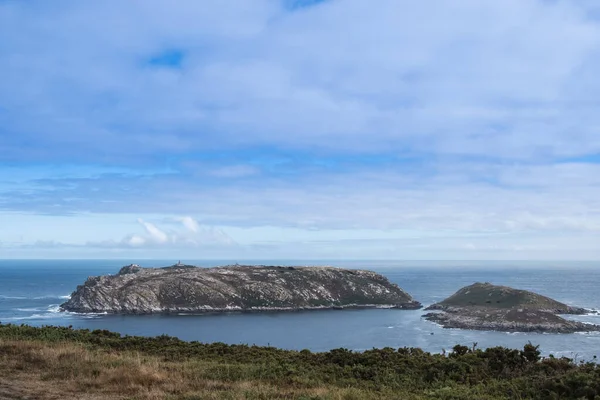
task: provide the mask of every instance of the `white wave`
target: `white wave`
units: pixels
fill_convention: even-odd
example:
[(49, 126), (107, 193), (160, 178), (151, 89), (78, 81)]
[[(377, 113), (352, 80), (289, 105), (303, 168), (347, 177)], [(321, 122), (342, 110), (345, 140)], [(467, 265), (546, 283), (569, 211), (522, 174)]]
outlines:
[(10, 321), (31, 320), (35, 320), (44, 319), (55, 318), (57, 314), (53, 313), (48, 313), (44, 314), (33, 314), (28, 316), (12, 317), (4, 318), (1, 320), (6, 321)]
[[(108, 312), (92, 313), (81, 313), (69, 311), (60, 311), (59, 309), (59, 312), (64, 313), (62, 314), (68, 315), (86, 318), (89, 317), (96, 317), (108, 315), (110, 314)], [(183, 314), (183, 313), (180, 315), (191, 315), (189, 314)], [(201, 315), (206, 315), (204, 314), (198, 314)]]
[[(38, 312), (30, 315), (2, 318), (2, 321), (10, 321), (33, 320), (39, 320), (55, 318), (78, 318), (91, 319), (98, 318), (109, 313), (78, 313), (65, 311), (61, 311), (59, 304), (53, 304), (43, 308), (32, 308), (14, 309), (21, 311), (36, 311)], [(45, 311), (44, 313), (40, 313), (40, 311)]]
[(34, 307), (32, 308), (18, 308), (14, 309), (17, 311), (26, 312), (28, 312), (45, 311), (47, 309), (43, 307)]
[(56, 313), (60, 312), (60, 305), (57, 304), (53, 304), (48, 306), (47, 311), (51, 313)]
[(0, 299), (4, 299), (27, 300), (34, 300), (55, 299), (69, 299), (72, 297), (69, 295), (48, 295), (32, 297), (18, 296), (12, 296), (0, 295)]
[(66, 318), (83, 318), (88, 319), (97, 318), (108, 313), (93, 313), (87, 314), (62, 311), (59, 304), (52, 304), (43, 307), (15, 308), (14, 311), (24, 312), (33, 314), (10, 317), (3, 317), (2, 321), (38, 320), (40, 319), (59, 318), (63, 317)]
[(584, 332), (574, 332), (574, 334), (581, 335), (585, 336), (589, 338), (593, 337), (600, 336), (600, 332), (596, 331), (586, 331), (588, 332), (582, 331)]

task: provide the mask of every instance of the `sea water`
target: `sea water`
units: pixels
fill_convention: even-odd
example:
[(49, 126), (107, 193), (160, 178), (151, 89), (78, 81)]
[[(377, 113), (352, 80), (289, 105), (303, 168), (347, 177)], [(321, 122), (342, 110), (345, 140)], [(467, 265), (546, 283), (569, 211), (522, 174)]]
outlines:
[[(592, 360), (594, 355), (600, 356), (600, 333), (551, 334), (529, 333), (514, 333), (445, 329), (422, 318), (424, 310), (377, 309), (187, 315), (91, 315), (60, 312), (59, 305), (68, 299), (69, 295), (90, 276), (116, 273), (121, 266), (134, 262), (150, 267), (172, 265), (174, 260), (0, 260), (0, 322), (33, 325), (71, 325), (75, 328), (105, 329), (131, 335), (153, 336), (166, 334), (188, 340), (271, 346), (289, 349), (323, 351), (341, 347), (358, 351), (384, 347), (418, 347), (431, 352), (449, 351), (457, 344), (484, 348), (494, 346), (521, 348), (528, 342), (539, 345), (544, 355), (564, 356), (578, 360)], [(477, 282), (486, 282), (534, 291), (568, 304), (600, 310), (600, 262), (552, 262), (362, 261), (334, 261), (254, 260), (247, 263), (271, 265), (329, 265), (342, 267), (370, 269), (383, 274), (426, 306), (445, 298), (464, 286)], [(189, 263), (207, 267), (232, 263), (227, 261), (181, 260)], [(567, 316), (584, 322), (600, 324), (600, 315)]]

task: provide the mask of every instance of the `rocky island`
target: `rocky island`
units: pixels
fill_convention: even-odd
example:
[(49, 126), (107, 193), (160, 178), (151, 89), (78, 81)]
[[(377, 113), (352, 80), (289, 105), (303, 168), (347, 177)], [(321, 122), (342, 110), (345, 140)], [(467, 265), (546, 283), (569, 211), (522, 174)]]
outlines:
[(452, 328), (517, 332), (536, 332), (569, 333), (585, 331), (600, 331), (600, 326), (571, 321), (561, 317), (556, 314), (585, 314), (587, 310), (576, 307), (572, 307), (547, 297), (531, 292), (503, 286), (493, 285), (487, 282), (474, 284), (463, 288), (442, 302), (431, 305), (425, 309), (440, 311), (429, 313), (424, 316), (427, 320), (441, 324), (444, 328)]
[(208, 268), (179, 264), (163, 268), (144, 268), (133, 264), (122, 268), (116, 275), (91, 277), (72, 294), (70, 299), (60, 306), (65, 311), (88, 313), (120, 313), (129, 314), (252, 311), (281, 311), (348, 308), (382, 308), (415, 309), (421, 308), (421, 304), (400, 288), (383, 276), (372, 271), (322, 267), (245, 266), (238, 265)]

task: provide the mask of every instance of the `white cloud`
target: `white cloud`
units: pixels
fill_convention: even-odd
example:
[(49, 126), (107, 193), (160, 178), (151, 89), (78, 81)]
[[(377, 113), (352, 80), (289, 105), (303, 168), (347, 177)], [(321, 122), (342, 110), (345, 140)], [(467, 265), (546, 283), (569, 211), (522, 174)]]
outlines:
[(137, 248), (144, 247), (151, 248), (155, 247), (174, 248), (188, 247), (193, 248), (229, 246), (233, 246), (237, 244), (232, 238), (219, 228), (202, 226), (198, 221), (188, 215), (183, 217), (173, 217), (172, 219), (181, 223), (185, 230), (166, 228), (161, 229), (154, 223), (138, 218), (138, 223), (144, 228), (145, 235), (136, 233), (128, 235), (118, 242), (110, 240), (95, 242), (88, 242), (87, 245), (93, 247), (99, 245), (105, 247), (132, 247)]
[(159, 244), (163, 244), (169, 242), (169, 236), (164, 232), (158, 228), (153, 224), (145, 221), (141, 219), (138, 219), (138, 222), (143, 226), (145, 230), (149, 235), (151, 241)]
[(196, 233), (198, 232), (200, 227), (199, 226), (198, 222), (191, 217), (187, 216), (183, 217), (180, 217), (179, 219), (183, 225), (191, 231), (191, 232)]
[(142, 237), (137, 235), (133, 235), (126, 240), (125, 241), (126, 244), (136, 247), (137, 246), (143, 246), (148, 241)]

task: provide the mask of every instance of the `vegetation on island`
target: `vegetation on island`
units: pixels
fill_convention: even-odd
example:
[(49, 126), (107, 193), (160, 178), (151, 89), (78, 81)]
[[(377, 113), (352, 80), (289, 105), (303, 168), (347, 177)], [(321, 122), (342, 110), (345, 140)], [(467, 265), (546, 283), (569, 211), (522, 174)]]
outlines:
[(567, 358), (541, 357), (537, 346), (527, 343), (521, 351), (499, 347), (481, 349), (457, 345), (446, 354), (431, 354), (416, 348), (387, 348), (356, 352), (342, 348), (326, 352), (296, 351), (266, 347), (212, 343), (186, 342), (170, 336), (148, 337), (125, 336), (104, 330), (77, 330), (70, 327), (39, 327), (0, 324), (0, 398), (97, 399), (113, 398), (130, 399), (361, 399), (600, 399), (600, 367), (593, 361), (580, 361)]
[(487, 283), (476, 282), (459, 290), (455, 293), (441, 302), (428, 307), (428, 309), (443, 309), (451, 307), (479, 307), (501, 309), (509, 309), (520, 308), (538, 310), (546, 310), (564, 314), (579, 314), (585, 312), (583, 308), (572, 307), (545, 296), (533, 292)]

